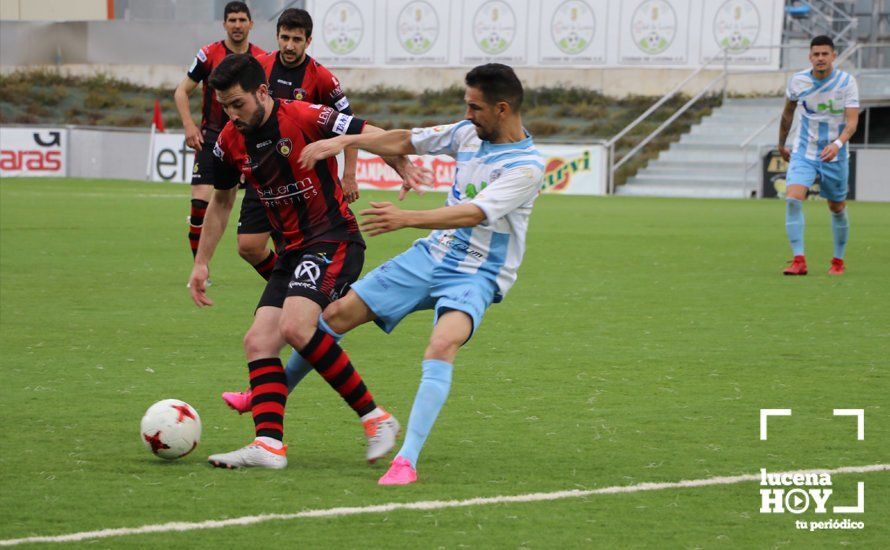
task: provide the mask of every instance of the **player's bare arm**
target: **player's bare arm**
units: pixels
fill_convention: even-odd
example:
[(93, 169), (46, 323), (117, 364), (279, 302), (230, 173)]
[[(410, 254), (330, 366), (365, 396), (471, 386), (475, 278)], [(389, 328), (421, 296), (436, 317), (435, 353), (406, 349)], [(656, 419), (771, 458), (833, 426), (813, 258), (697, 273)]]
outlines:
[(820, 159), (825, 162), (830, 162), (836, 157), (841, 147), (850, 140), (857, 130), (859, 115), (859, 108), (851, 108), (844, 109), (845, 124), (845, 128), (835, 142), (830, 143), (824, 148), (820, 154)]
[(370, 202), (372, 208), (366, 209), (359, 213), (367, 218), (360, 222), (361, 228), (371, 236), (374, 236), (407, 227), (422, 229), (452, 229), (477, 226), (486, 219), (485, 213), (476, 205), (469, 203), (443, 207), (430, 210), (403, 210), (388, 202)]
[(209, 276), (209, 265), (219, 241), (224, 233), (226, 228), (228, 219), (235, 202), (237, 193), (237, 186), (225, 190), (215, 189), (208, 206), (205, 217), (202, 235), (188, 286), (193, 300), (199, 307), (210, 306), (214, 304), (206, 294), (206, 283)]
[(303, 150), (300, 157), (300, 162), (303, 168), (309, 168), (319, 161), (337, 155), (349, 146), (382, 156), (392, 156), (416, 154), (414, 147), (411, 143), (411, 132), (407, 130), (395, 130), (383, 131), (379, 128), (366, 124), (362, 133), (357, 135), (345, 135), (323, 140), (307, 145)]
[(189, 97), (199, 83), (186, 76), (177, 87), (174, 93), (175, 104), (182, 120), (186, 138), (186, 144), (190, 147), (196, 150), (201, 150), (203, 143), (203, 137), (199, 128), (192, 118), (189, 103)]
[(341, 184), (345, 198), (348, 203), (352, 203), (359, 198), (359, 192), (356, 177), (356, 170), (358, 151), (355, 149), (347, 149), (344, 153), (344, 172)]
[(785, 105), (782, 113), (779, 132), (778, 149), (783, 159), (787, 162), (790, 160), (790, 151), (785, 145), (789, 133), (792, 125), (797, 102), (786, 99)]

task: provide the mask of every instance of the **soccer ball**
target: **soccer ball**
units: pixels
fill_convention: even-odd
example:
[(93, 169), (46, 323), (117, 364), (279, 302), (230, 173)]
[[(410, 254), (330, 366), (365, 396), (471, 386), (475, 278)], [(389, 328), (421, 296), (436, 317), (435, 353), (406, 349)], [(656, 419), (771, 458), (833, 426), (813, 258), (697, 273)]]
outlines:
[(150, 406), (141, 420), (141, 438), (145, 446), (155, 455), (168, 460), (180, 458), (190, 453), (199, 443), (201, 432), (201, 420), (195, 409), (185, 402), (174, 399), (165, 399)]

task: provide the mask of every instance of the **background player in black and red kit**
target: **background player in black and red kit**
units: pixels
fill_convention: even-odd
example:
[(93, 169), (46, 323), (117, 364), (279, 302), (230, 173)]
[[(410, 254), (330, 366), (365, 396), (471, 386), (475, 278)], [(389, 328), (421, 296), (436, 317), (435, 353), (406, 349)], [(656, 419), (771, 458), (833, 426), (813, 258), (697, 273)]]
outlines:
[[(311, 41), (313, 23), (309, 13), (304, 10), (291, 8), (283, 11), (279, 17), (276, 27), (278, 50), (257, 57), (264, 68), (271, 97), (287, 100), (298, 100), (310, 103), (326, 105), (348, 115), (353, 115), (339, 82), (328, 70), (305, 53)], [(275, 262), (275, 257), (267, 248), (272, 229), (256, 191), (250, 185), (246, 187), (239, 218), (238, 233), (238, 253), (267, 279)], [(355, 201), (359, 195), (355, 174), (357, 149), (351, 149), (344, 153), (344, 173), (340, 183), (348, 203)]]
[[(248, 6), (244, 2), (234, 1), (225, 5), (223, 26), (227, 35), (225, 39), (202, 47), (198, 52), (186, 76), (177, 87), (174, 93), (175, 104), (183, 122), (187, 145), (196, 150), (195, 162), (192, 176), (189, 240), (193, 256), (197, 250), (206, 210), (213, 189), (212, 170), (212, 150), (218, 135), (228, 120), (207, 81), (213, 69), (228, 55), (234, 53), (248, 53), (254, 56), (265, 54), (264, 50), (248, 42), (248, 36), (253, 24)], [(200, 129), (192, 119), (189, 104), (189, 96), (202, 82), (202, 119)]]
[(261, 297), (253, 323), (244, 338), (252, 395), (251, 407), (257, 440), (240, 450), (208, 457), (214, 466), (284, 468), (287, 462), (282, 442), (284, 409), (288, 392), (286, 375), (278, 354), (286, 343), (296, 348), (362, 419), (368, 441), (368, 459), (373, 461), (392, 450), (399, 427), (397, 420), (376, 405), (369, 391), (326, 326), (317, 324), (322, 309), (339, 297), (360, 274), (364, 257), (364, 244), (355, 217), (349, 209), (339, 183), (336, 159), (327, 159), (306, 170), (296, 162), (305, 143), (342, 134), (380, 131), (349, 115), (325, 106), (295, 101), (277, 101), (270, 96), (263, 69), (258, 60), (243, 54), (226, 57), (214, 71), (209, 81), (231, 119), (221, 133), (214, 148), (214, 191), (207, 213), (205, 227), (189, 283), (193, 300), (200, 306), (213, 305), (206, 293), (208, 264), (223, 232), (236, 196), (237, 183), (242, 175), (257, 191), (273, 227), (282, 237), (283, 251)]

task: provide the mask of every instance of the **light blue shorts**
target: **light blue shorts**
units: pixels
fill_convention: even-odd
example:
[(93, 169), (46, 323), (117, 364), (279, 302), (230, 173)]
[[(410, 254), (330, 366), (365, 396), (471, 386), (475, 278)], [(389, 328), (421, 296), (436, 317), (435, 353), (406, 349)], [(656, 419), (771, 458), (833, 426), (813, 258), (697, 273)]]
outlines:
[(814, 182), (817, 173), (820, 177), (820, 184), (819, 195), (831, 201), (840, 202), (846, 200), (848, 189), (848, 177), (849, 173), (848, 160), (844, 159), (834, 162), (824, 162), (820, 160), (811, 160), (799, 155), (792, 155), (786, 175), (786, 185), (799, 184), (810, 188)]
[(461, 311), (470, 316), (473, 324), (472, 331), (478, 329), (486, 310), (494, 300), (497, 288), (494, 282), (478, 274), (464, 273), (434, 261), (424, 244), (415, 243), (411, 248), (378, 267), (353, 284), (352, 288), (378, 318), (374, 322), (389, 334), (404, 317), (413, 312), (432, 309), (435, 313), (434, 324), (443, 313), (449, 310)]

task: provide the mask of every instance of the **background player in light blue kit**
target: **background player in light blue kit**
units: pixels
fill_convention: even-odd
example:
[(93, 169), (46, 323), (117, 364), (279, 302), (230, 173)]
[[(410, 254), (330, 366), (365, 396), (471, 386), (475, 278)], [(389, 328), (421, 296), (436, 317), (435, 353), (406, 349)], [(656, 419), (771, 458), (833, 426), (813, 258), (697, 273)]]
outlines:
[(422, 378), (410, 415), (405, 441), (389, 470), (378, 482), (383, 485), (402, 485), (415, 482), (418, 455), (450, 390), (453, 363), (460, 347), (467, 342), (478, 327), (489, 304), (500, 301), (516, 279), (525, 248), (525, 236), (532, 207), (539, 192), (544, 169), (543, 160), (521, 123), (522, 85), (511, 68), (498, 63), (475, 67), (466, 76), (466, 120), (454, 124), (429, 128), (387, 131), (368, 139), (351, 136), (319, 141), (303, 150), (301, 161), (305, 167), (339, 153), (346, 147), (358, 147), (379, 155), (444, 154), (457, 159), (456, 177), (443, 208), (418, 211), (402, 210), (387, 202), (372, 202), (361, 225), (371, 236), (408, 227), (434, 229), (427, 237), (416, 241), (406, 252), (388, 261), (354, 284), (349, 294), (327, 307), (318, 323), (334, 338), (368, 321), (374, 321), (388, 333), (410, 312), (433, 309), (436, 321), (422, 363)]
[[(827, 199), (832, 218), (834, 254), (828, 274), (839, 275), (844, 273), (844, 255), (849, 229), (845, 202), (848, 190), (848, 142), (857, 129), (859, 109), (858, 89), (855, 77), (832, 66), (837, 56), (832, 39), (827, 36), (817, 36), (811, 42), (809, 57), (813, 68), (795, 74), (790, 79), (786, 93), (786, 102), (780, 126), (779, 150), (783, 158), (790, 163), (786, 177), (786, 230), (794, 257), (790, 266), (784, 270), (784, 275), (807, 275), (807, 269), (804, 252), (804, 219), (802, 204), (817, 173), (820, 177), (820, 195)], [(798, 102), (802, 104), (799, 132), (793, 143), (793, 152), (789, 152), (785, 145)]]

